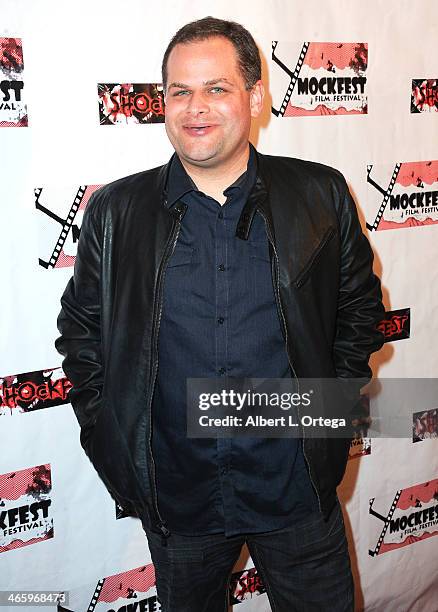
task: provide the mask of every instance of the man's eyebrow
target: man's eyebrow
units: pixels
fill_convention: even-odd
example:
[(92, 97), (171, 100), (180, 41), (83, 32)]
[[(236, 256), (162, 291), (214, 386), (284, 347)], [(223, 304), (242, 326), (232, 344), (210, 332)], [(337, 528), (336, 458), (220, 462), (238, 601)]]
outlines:
[[(221, 82), (227, 83), (231, 85), (234, 83), (225, 77), (220, 77), (218, 78), (212, 79), (204, 82), (203, 85), (205, 86), (209, 86), (214, 85)], [(190, 86), (179, 82), (174, 82), (170, 84), (169, 84), (167, 88), (167, 89), (171, 89), (172, 87), (182, 89), (190, 89)]]
[(173, 87), (184, 89), (188, 89), (189, 87), (189, 86), (182, 83), (176, 82), (174, 82), (170, 84), (166, 87), (169, 89)]
[(233, 82), (228, 79), (225, 77), (222, 77), (214, 79), (204, 82), (204, 85), (209, 86), (214, 85), (220, 82), (223, 82), (233, 85)]

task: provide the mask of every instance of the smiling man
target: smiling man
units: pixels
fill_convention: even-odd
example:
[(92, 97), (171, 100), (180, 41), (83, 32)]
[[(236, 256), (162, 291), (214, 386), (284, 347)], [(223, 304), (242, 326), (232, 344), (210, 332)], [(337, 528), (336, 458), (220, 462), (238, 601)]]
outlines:
[(94, 194), (84, 216), (74, 274), (63, 295), (56, 346), (65, 357), (63, 367), (73, 385), (69, 398), (81, 427), (81, 443), (112, 496), (129, 513), (141, 519), (155, 566), (158, 594), (164, 612), (223, 612), (227, 607), (229, 577), (246, 541), (273, 608), (277, 612), (307, 611), (353, 611), (353, 584), (342, 513), (335, 491), (345, 471), (350, 440), (306, 437), (302, 439), (259, 438), (191, 439), (186, 436), (186, 384), (187, 378), (370, 378), (369, 357), (384, 341), (376, 326), (383, 316), (380, 284), (372, 269), (373, 254), (359, 223), (356, 209), (342, 174), (322, 164), (260, 154), (248, 143), (251, 121), (261, 113), (264, 94), (259, 53), (251, 34), (238, 24), (209, 17), (183, 26), (171, 40), (163, 58), (163, 83), (166, 100), (166, 132), (176, 152), (167, 165), (112, 182)]

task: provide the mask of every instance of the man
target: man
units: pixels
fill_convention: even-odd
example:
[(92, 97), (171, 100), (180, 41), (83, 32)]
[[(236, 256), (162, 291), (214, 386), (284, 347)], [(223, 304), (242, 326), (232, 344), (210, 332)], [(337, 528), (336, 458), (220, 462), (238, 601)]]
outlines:
[(183, 27), (170, 42), (163, 59), (163, 84), (166, 100), (166, 131), (176, 153), (167, 165), (118, 180), (96, 192), (84, 214), (74, 275), (63, 294), (57, 348), (65, 357), (63, 367), (73, 384), (70, 398), (81, 427), (81, 443), (110, 493), (127, 511), (141, 518), (156, 571), (158, 596), (165, 612), (213, 612), (227, 610), (227, 587), (231, 571), (245, 540), (264, 584), (273, 610), (284, 612), (295, 610), (353, 611), (353, 587), (344, 525), (335, 490), (344, 473), (350, 440), (321, 438), (287, 439), (244, 438), (222, 439), (189, 439), (186, 434), (186, 378), (255, 377), (370, 378), (369, 355), (383, 344), (376, 326), (383, 314), (379, 281), (372, 271), (373, 252), (361, 230), (354, 204), (342, 175), (329, 167), (300, 160), (260, 155), (248, 142), (251, 119), (261, 114), (264, 91), (260, 76), (260, 57), (252, 36), (239, 24), (206, 17)]

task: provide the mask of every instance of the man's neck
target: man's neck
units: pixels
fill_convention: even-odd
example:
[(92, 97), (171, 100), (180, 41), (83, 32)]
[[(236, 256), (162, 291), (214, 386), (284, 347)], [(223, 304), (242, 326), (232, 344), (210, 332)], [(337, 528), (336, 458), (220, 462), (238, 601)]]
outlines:
[(181, 158), (181, 162), (187, 173), (194, 182), (200, 191), (213, 198), (222, 205), (225, 203), (226, 199), (223, 192), (231, 185), (246, 171), (249, 157), (249, 144), (243, 154), (227, 167), (222, 166), (210, 168), (205, 168), (189, 164)]

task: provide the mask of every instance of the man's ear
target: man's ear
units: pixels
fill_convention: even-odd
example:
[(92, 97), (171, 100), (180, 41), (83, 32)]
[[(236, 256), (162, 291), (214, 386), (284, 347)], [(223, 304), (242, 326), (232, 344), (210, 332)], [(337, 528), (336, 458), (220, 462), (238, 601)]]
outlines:
[(262, 111), (265, 92), (263, 84), (261, 80), (258, 80), (250, 91), (250, 101), (251, 117), (258, 117)]

